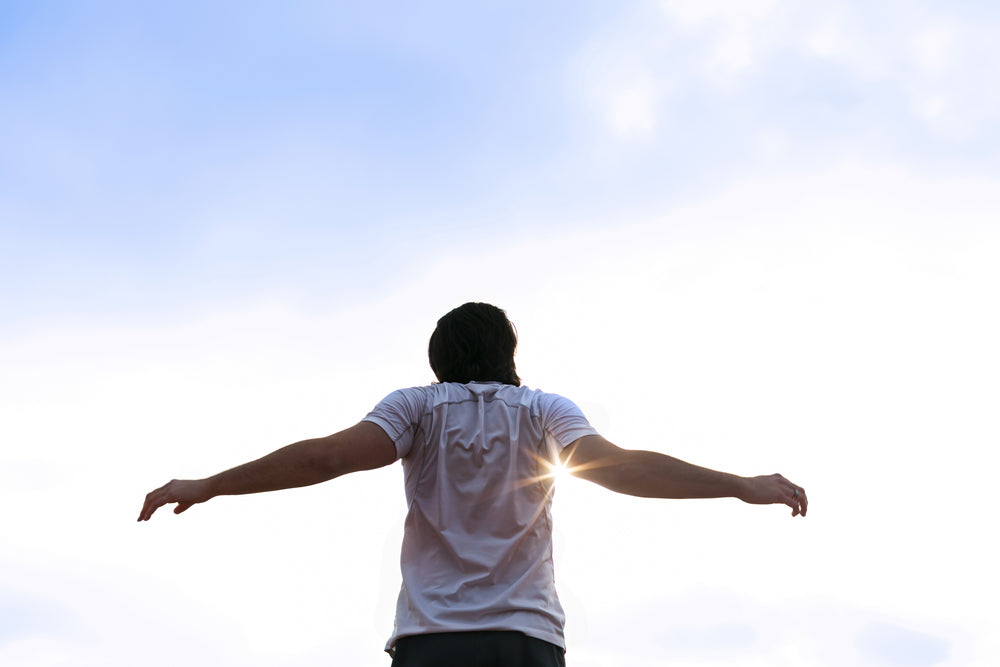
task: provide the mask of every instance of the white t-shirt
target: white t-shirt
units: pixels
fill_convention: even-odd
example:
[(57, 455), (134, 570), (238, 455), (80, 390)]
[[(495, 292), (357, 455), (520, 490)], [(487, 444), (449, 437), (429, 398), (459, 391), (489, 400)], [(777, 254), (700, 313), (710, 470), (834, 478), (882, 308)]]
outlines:
[(581, 437), (596, 433), (577, 406), (563, 396), (497, 383), (474, 382), (469, 384), (445, 383), (399, 390), (388, 395), (364, 418), (384, 429), (393, 441), (404, 468), (405, 493), (408, 506), (401, 556), (402, 586), (398, 600), (394, 633), (385, 647), (390, 651), (399, 637), (416, 634), (480, 630), (515, 630), (565, 648), (563, 634), (564, 614), (555, 591), (552, 555), (552, 467), (559, 451)]

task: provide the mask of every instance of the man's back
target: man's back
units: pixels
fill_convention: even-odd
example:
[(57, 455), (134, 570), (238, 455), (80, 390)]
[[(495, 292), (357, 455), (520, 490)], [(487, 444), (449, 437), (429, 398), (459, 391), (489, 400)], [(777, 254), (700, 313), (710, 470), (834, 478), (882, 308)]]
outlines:
[(478, 630), (516, 630), (563, 647), (563, 613), (554, 589), (551, 522), (552, 467), (561, 449), (583, 436), (596, 433), (576, 406), (561, 396), (496, 382), (439, 383), (393, 392), (364, 419), (380, 425), (391, 437), (403, 462), (408, 508), (402, 554), (403, 585), (397, 609), (396, 628), (388, 647), (399, 637), (416, 634)]

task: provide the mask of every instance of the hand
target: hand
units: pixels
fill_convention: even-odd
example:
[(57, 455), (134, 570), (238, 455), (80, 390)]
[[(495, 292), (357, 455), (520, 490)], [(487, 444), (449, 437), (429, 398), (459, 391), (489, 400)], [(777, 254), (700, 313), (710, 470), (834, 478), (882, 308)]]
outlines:
[(178, 514), (184, 512), (194, 504), (204, 502), (210, 499), (212, 495), (209, 489), (207, 480), (173, 480), (165, 485), (153, 491), (147, 495), (137, 521), (147, 521), (159, 507), (169, 503), (178, 503), (173, 513)]
[(745, 490), (739, 499), (752, 504), (771, 504), (782, 503), (787, 505), (793, 509), (792, 516), (806, 515), (808, 502), (804, 489), (794, 484), (779, 474), (769, 475), (745, 478)]

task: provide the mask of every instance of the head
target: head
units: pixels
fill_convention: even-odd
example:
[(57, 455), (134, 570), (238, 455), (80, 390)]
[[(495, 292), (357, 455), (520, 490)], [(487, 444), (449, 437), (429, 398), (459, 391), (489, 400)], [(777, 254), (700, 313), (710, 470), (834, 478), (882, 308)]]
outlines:
[(516, 330), (502, 309), (489, 304), (470, 302), (456, 308), (439, 319), (430, 340), (428, 351), (431, 368), (440, 382), (450, 382), (493, 381), (520, 386), (520, 380), (516, 373), (514, 355), (517, 342)]

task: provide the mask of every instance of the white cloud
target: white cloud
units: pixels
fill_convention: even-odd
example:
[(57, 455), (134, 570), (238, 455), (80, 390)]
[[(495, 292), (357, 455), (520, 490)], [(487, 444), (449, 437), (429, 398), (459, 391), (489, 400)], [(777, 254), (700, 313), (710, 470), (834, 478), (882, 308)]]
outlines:
[(719, 21), (745, 27), (770, 15), (781, 4), (776, 0), (660, 0), (659, 6), (668, 15), (689, 26), (697, 26), (706, 22)]
[(728, 71), (737, 71), (744, 70), (752, 66), (754, 62), (754, 44), (749, 32), (744, 29), (734, 29), (727, 32), (716, 44), (713, 49), (712, 64)]
[[(878, 85), (884, 92), (896, 91), (908, 103), (903, 110), (923, 121), (931, 130), (946, 138), (966, 140), (992, 127), (1000, 110), (1000, 96), (989, 82), (1000, 76), (1000, 61), (992, 27), (963, 15), (960, 8), (936, 7), (932, 13), (924, 6), (902, 5), (892, 8), (855, 4), (822, 9), (799, 15), (802, 50), (843, 66), (863, 83)], [(795, 36), (786, 34), (785, 38), (794, 44)]]
[(834, 58), (848, 50), (849, 44), (840, 21), (834, 16), (822, 21), (811, 31), (805, 34), (804, 42), (808, 50), (824, 58)]
[[(1000, 90), (989, 82), (1000, 78), (1000, 58), (990, 24), (975, 20), (958, 7), (842, 3), (835, 5), (781, 2), (690, 2), (686, 0), (665, 0), (655, 5), (662, 20), (641, 12), (611, 27), (591, 43), (601, 47), (584, 50), (582, 62), (585, 96), (602, 111), (609, 127), (620, 136), (650, 127), (649, 120), (683, 109), (685, 98), (710, 92), (728, 101), (746, 101), (750, 107), (768, 103), (760, 97), (822, 100), (831, 93), (802, 78), (792, 89), (760, 88), (762, 82), (800, 68), (816, 68), (818, 86), (836, 76), (835, 94), (871, 108), (875, 115), (904, 122), (915, 120), (945, 140), (966, 141), (994, 128), (1000, 108)], [(818, 66), (816, 60), (832, 64), (839, 72)], [(846, 136), (846, 142), (863, 142), (869, 138)], [(598, 76), (598, 61), (604, 69)]]
[(933, 74), (940, 74), (945, 72), (951, 67), (954, 50), (955, 32), (953, 28), (935, 22), (931, 25), (926, 25), (916, 30), (911, 39), (913, 59), (924, 70)]
[(648, 82), (640, 82), (630, 87), (609, 93), (607, 102), (609, 121), (611, 127), (615, 133), (621, 136), (631, 136), (648, 134), (653, 131), (655, 124), (657, 111), (653, 88)]
[(771, 18), (780, 3), (775, 0), (752, 0), (745, 2), (725, 0), (702, 2), (687, 0), (661, 0), (660, 7), (667, 19), (678, 21), (689, 30), (699, 30), (708, 26), (707, 38), (710, 42), (707, 64), (709, 73), (720, 78), (719, 84), (728, 85), (728, 77), (750, 68), (754, 65), (762, 47), (766, 45), (767, 30), (762, 30), (762, 25)]
[(662, 112), (662, 101), (669, 93), (669, 84), (655, 75), (654, 69), (656, 56), (642, 47), (635, 48), (627, 47), (613, 40), (594, 40), (578, 57), (574, 74), (576, 84), (587, 104), (593, 109), (612, 136), (621, 139), (647, 138), (654, 132)]

